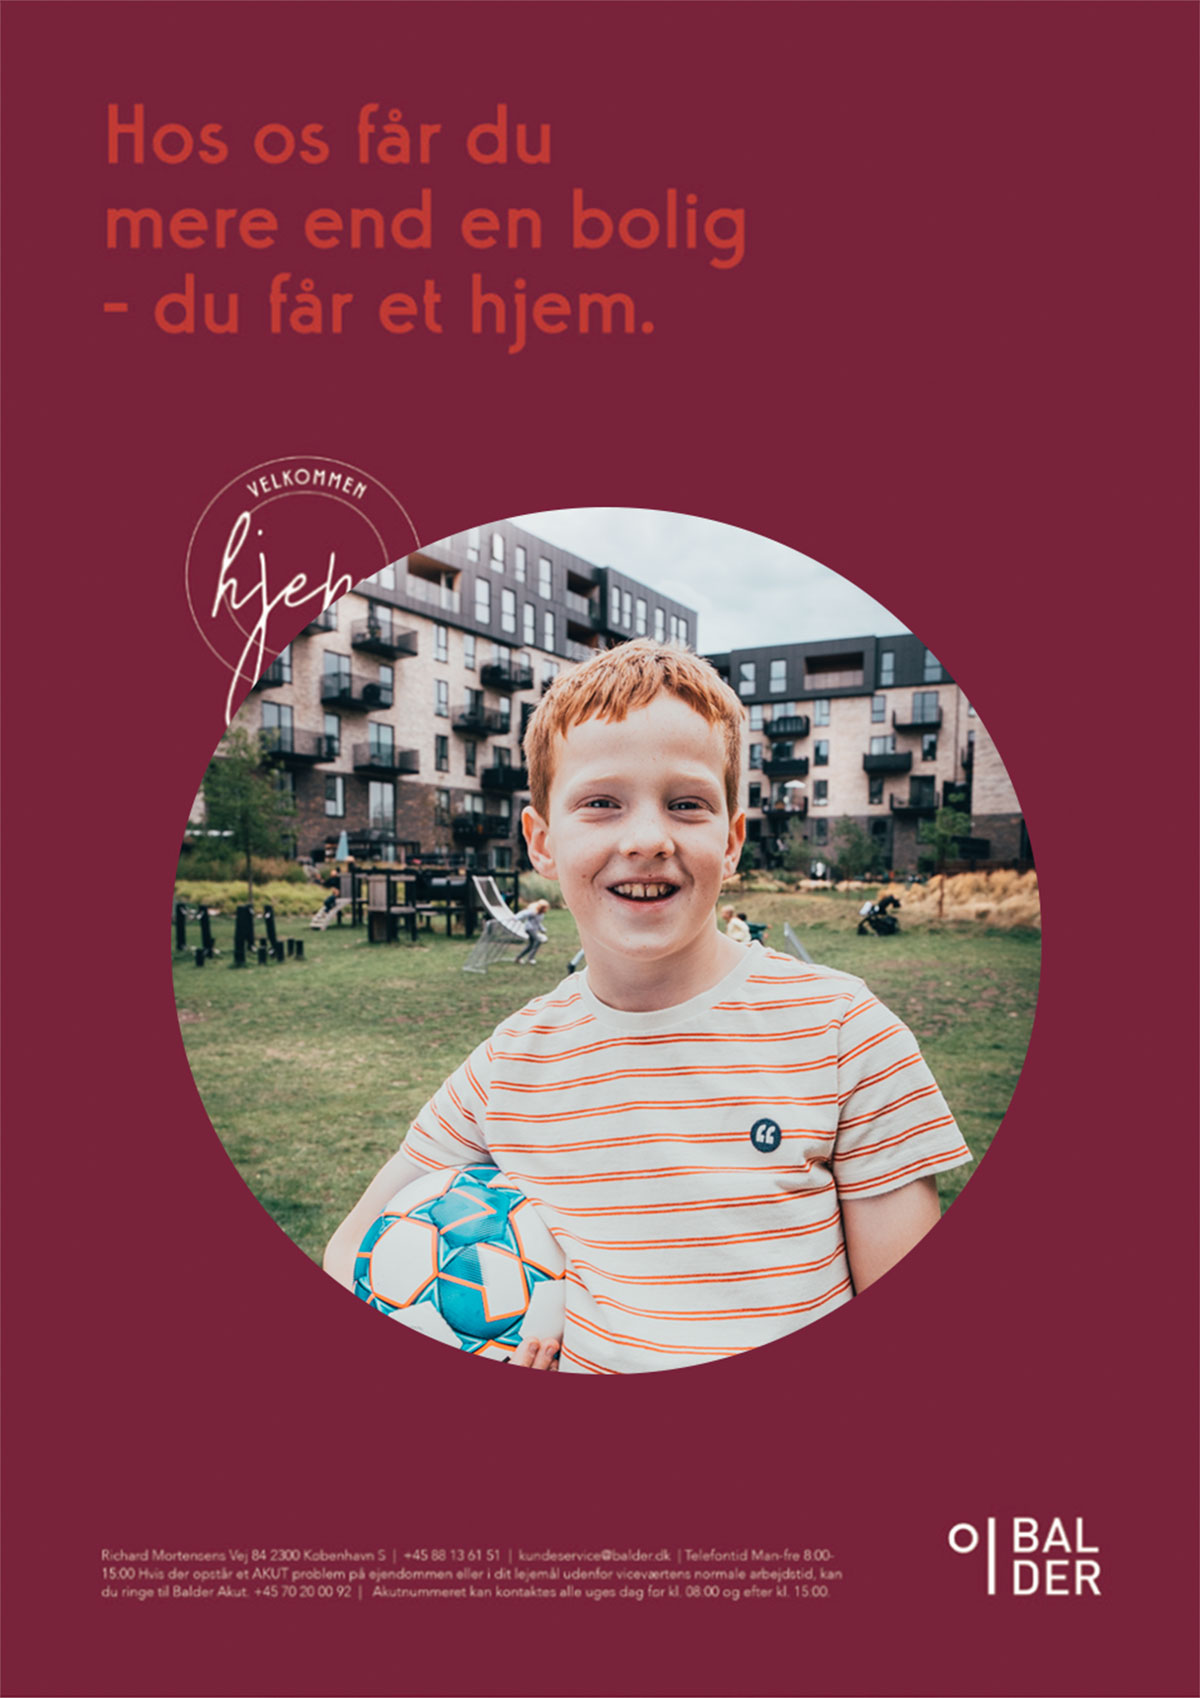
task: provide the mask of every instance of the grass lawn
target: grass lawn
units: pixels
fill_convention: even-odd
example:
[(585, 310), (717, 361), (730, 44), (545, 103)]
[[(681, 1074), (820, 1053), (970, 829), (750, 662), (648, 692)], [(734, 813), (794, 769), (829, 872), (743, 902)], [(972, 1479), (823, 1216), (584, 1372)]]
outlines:
[[(469, 943), (424, 932), (418, 944), (367, 945), (364, 928), (332, 927), (322, 935), (297, 918), (277, 920), (278, 936), (304, 938), (305, 960), (231, 970), (233, 921), (216, 919), (212, 928), (221, 957), (197, 970), (190, 954), (174, 957), (176, 1001), (188, 1058), (212, 1123), (236, 1166), (264, 1208), (302, 1249), (318, 1261), (329, 1235), (383, 1161), (395, 1151), (414, 1115), (442, 1081), (505, 1015), (558, 982), (577, 943), (574, 922), (564, 910), (545, 916), (550, 938), (533, 969), (503, 962), (483, 977), (461, 973)], [(855, 935), (858, 895), (762, 894), (746, 891), (735, 902), (753, 920), (771, 923), (767, 944), (782, 944), (782, 921), (789, 920), (815, 960), (861, 976), (914, 1031), (976, 1158), (984, 1154), (1008, 1106), (1028, 1045), (1038, 985), (1040, 934), (959, 926), (881, 939)], [(957, 1171), (940, 1180), (945, 1205), (962, 1187)], [(198, 944), (198, 925), (189, 925), (189, 944)]]

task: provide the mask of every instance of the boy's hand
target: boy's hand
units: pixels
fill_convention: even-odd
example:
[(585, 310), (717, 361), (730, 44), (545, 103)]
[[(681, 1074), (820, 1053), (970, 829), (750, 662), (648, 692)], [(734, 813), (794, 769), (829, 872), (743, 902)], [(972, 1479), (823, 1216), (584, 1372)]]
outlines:
[(560, 1347), (560, 1341), (553, 1339), (541, 1341), (535, 1338), (529, 1338), (524, 1340), (510, 1358), (510, 1364), (557, 1372), (559, 1368), (558, 1354)]

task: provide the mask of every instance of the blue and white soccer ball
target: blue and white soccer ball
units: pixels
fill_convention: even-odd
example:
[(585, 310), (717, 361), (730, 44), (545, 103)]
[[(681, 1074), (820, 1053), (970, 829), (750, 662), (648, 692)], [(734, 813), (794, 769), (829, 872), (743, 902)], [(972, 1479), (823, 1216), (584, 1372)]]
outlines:
[(532, 1337), (561, 1336), (565, 1261), (562, 1251), (534, 1205), (513, 1180), (489, 1165), (444, 1170), (408, 1184), (392, 1199), (367, 1232), (356, 1256), (354, 1293), (374, 1308), (475, 1355), (508, 1358), (519, 1344), (527, 1313)]

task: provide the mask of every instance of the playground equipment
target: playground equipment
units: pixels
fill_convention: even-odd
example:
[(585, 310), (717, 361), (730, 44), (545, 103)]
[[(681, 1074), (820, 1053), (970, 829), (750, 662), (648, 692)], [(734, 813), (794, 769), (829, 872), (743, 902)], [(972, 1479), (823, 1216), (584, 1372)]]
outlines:
[(508, 906), (491, 877), (474, 876), (472, 880), (478, 900), (488, 914), (480, 936), (463, 967), (464, 972), (486, 973), (488, 966), (505, 957), (507, 951), (514, 947), (522, 949), (529, 944), (529, 935)]

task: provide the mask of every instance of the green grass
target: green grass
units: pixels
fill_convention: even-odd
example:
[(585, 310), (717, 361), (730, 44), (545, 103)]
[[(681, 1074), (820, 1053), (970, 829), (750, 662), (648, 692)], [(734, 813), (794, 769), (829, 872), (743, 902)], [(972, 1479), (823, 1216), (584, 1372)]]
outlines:
[[(176, 998), (187, 1054), (206, 1109), (231, 1158), (264, 1208), (303, 1250), (318, 1261), (329, 1235), (384, 1160), (396, 1150), (413, 1116), (445, 1078), (505, 1015), (557, 982), (578, 942), (574, 922), (565, 910), (545, 916), (549, 940), (532, 969), (501, 962), (483, 976), (462, 974), (468, 942), (424, 932), (418, 944), (367, 945), (364, 929), (332, 927), (322, 935), (298, 919), (278, 919), (278, 935), (304, 938), (305, 960), (232, 970), (232, 920), (212, 922), (220, 958), (197, 970), (190, 954), (174, 957)], [(976, 1158), (985, 1153), (1010, 1100), (1028, 1045), (1038, 982), (1041, 936), (1032, 932), (991, 932), (967, 925), (880, 939), (855, 935), (857, 895), (759, 895), (747, 890), (734, 900), (752, 919), (771, 922), (768, 945), (782, 945), (782, 921), (789, 920), (815, 959), (865, 978), (877, 994), (912, 1027)], [(962, 1188), (959, 1171), (941, 1179), (944, 1205)], [(200, 941), (193, 922), (188, 943)]]

